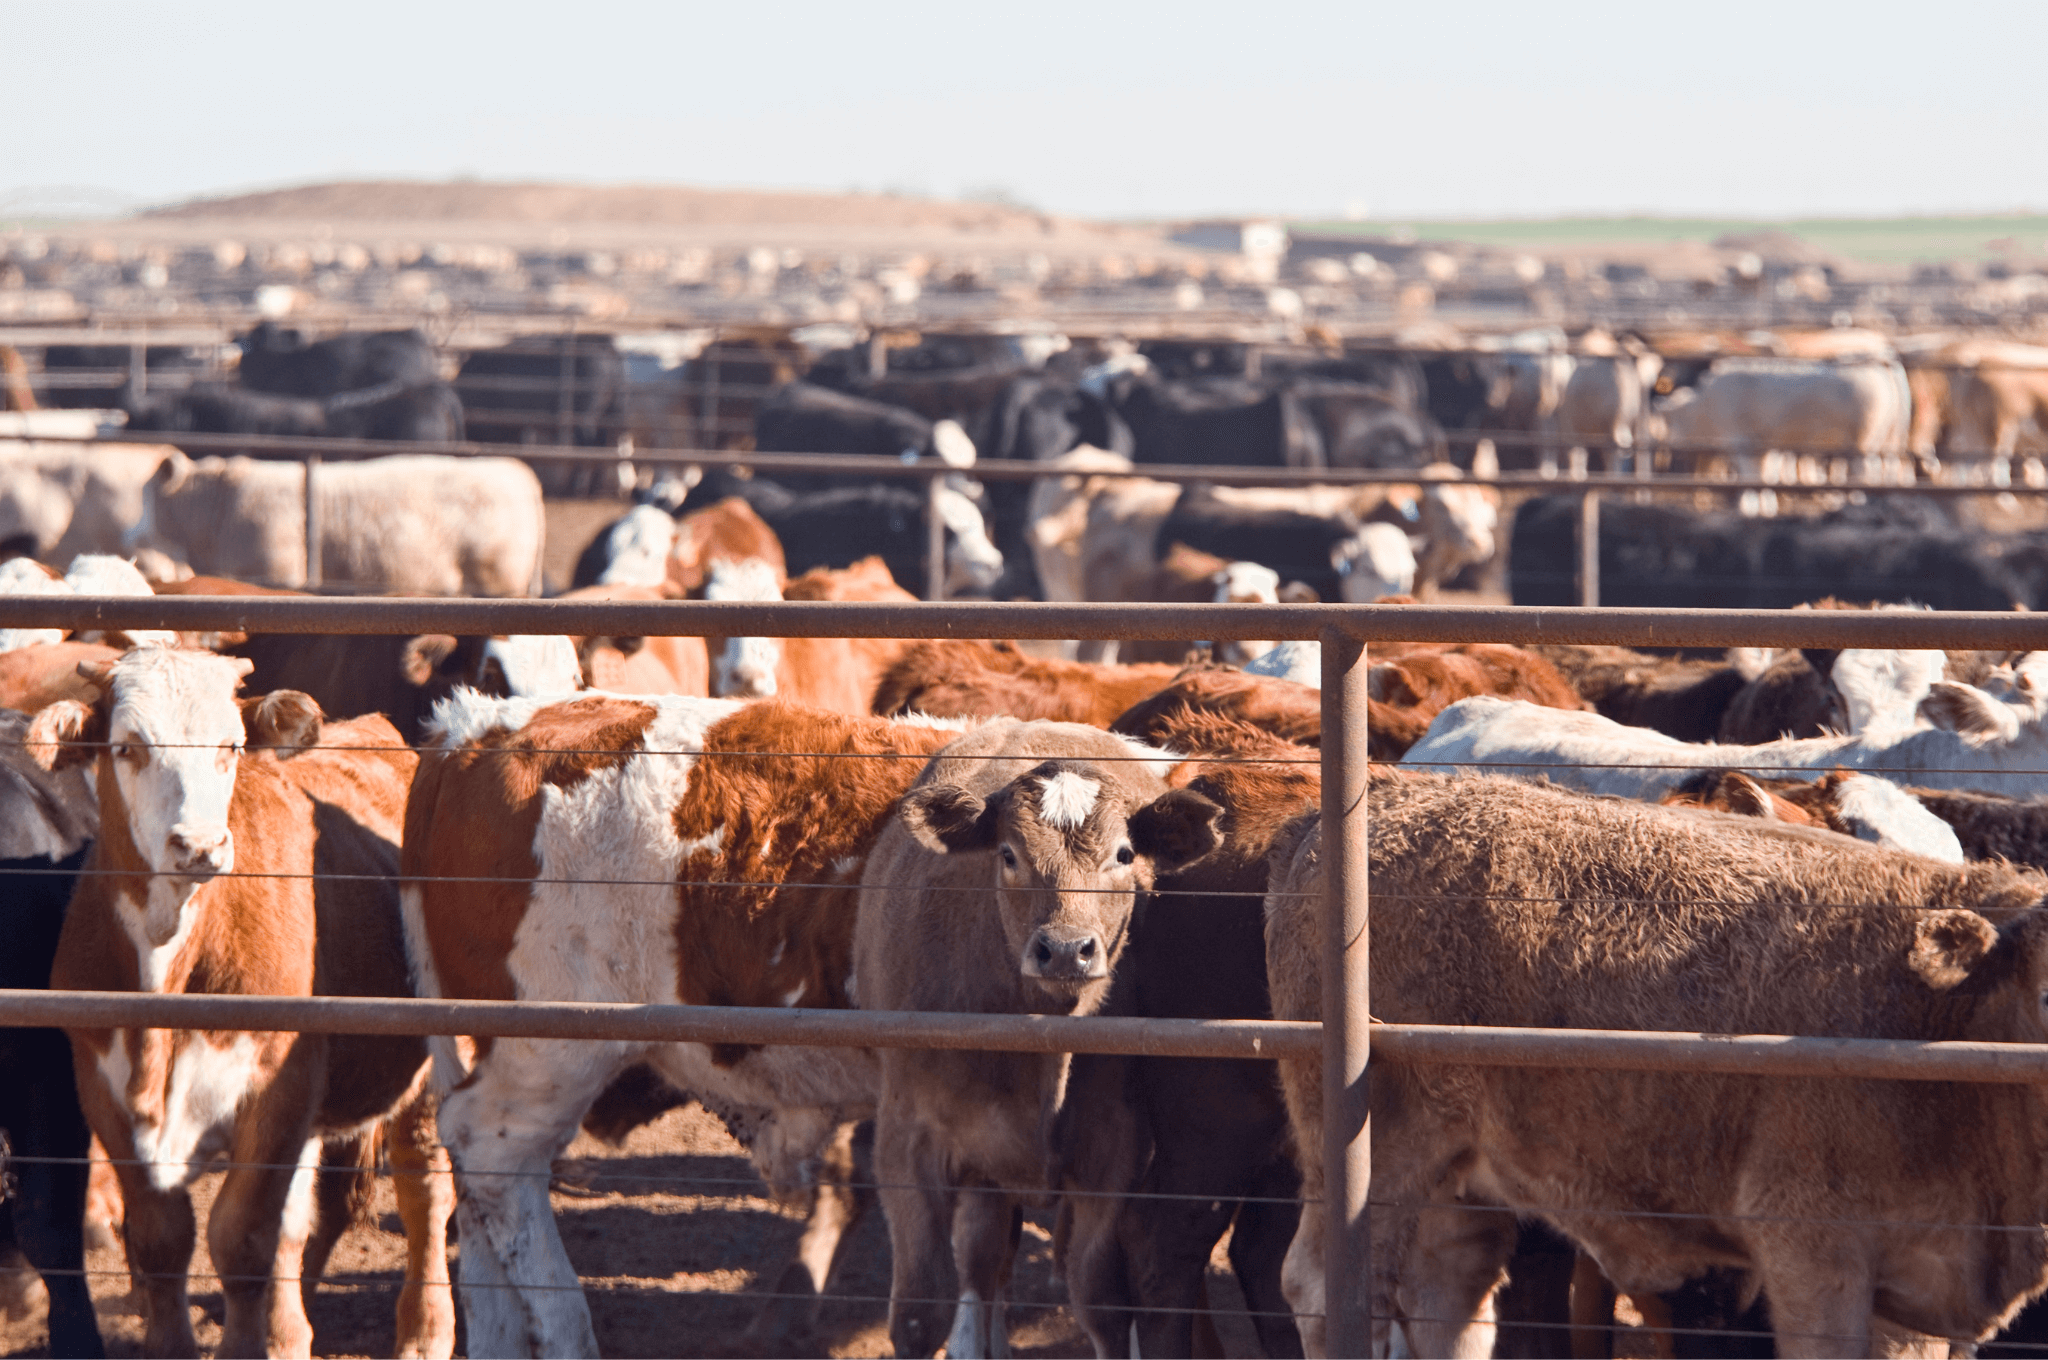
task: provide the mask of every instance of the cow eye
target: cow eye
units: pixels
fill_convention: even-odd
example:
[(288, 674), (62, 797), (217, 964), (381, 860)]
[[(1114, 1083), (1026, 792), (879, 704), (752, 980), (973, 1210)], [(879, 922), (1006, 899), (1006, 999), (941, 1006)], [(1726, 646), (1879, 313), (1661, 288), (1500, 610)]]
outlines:
[(999, 848), (999, 852), (1004, 869), (1014, 870), (1017, 866), (1017, 857), (1011, 846), (1003, 843)]
[(146, 758), (146, 747), (142, 743), (134, 741), (124, 741), (116, 744), (114, 752), (117, 758), (130, 763), (142, 763)]
[(1118, 847), (1115, 858), (1118, 865), (1129, 865), (1134, 862), (1135, 856), (1133, 848), (1127, 843)]

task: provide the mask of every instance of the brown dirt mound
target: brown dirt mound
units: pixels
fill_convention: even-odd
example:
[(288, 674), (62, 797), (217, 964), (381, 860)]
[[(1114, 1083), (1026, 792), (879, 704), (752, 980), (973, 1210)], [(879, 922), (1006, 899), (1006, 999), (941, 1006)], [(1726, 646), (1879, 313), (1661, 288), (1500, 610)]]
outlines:
[(646, 185), (589, 186), (537, 183), (367, 181), (317, 184), (258, 193), (200, 199), (146, 213), (149, 218), (195, 219), (250, 218), (330, 221), (609, 224), (678, 227), (707, 226), (818, 226), (929, 231), (1060, 234), (1099, 228), (1007, 205), (954, 202), (887, 195), (809, 193)]

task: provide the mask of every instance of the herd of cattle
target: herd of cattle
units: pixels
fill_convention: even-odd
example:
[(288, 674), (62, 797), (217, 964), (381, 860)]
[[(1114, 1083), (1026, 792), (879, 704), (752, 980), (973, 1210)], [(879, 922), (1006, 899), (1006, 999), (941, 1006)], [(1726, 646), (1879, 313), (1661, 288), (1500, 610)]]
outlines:
[[(7, 985), (95, 990), (1295, 1019), (1320, 1015), (1319, 662), (1312, 644), (1238, 642), (1154, 660), (1070, 660), (969, 640), (88, 634), (0, 636), (0, 814)], [(472, 1355), (593, 1355), (596, 1332), (548, 1200), (552, 1162), (581, 1126), (613, 1138), (691, 1098), (724, 1118), (772, 1187), (808, 1196), (809, 1221), (784, 1278), (822, 1295), (862, 1204), (878, 1196), (892, 1247), (891, 1337), (899, 1354), (1004, 1355), (1005, 1295), (1023, 1207), (1055, 1207), (1066, 1302), (1100, 1353), (1203, 1354), (1208, 1261), (1223, 1237), (1267, 1354), (1322, 1353), (1320, 1066), (1298, 1063), (464, 1037), (433, 1040), (88, 1028), (4, 1032), (13, 1250), (42, 1273), (54, 1353), (95, 1354), (101, 1343), (81, 1269), (92, 1137), (116, 1167), (91, 1216), (124, 1242), (155, 1354), (191, 1354), (192, 1181), (227, 1162), (206, 1228), (226, 1307), (222, 1353), (311, 1353), (304, 1302), (381, 1162), (393, 1171), (409, 1249), (395, 1353), (451, 1355), (459, 1299)], [(1375, 645), (1369, 681), (1374, 1015), (1387, 1021), (2041, 1042), (2048, 1039), (2048, 656), (1861, 649), (1659, 657), (1606, 646)], [(1384, 1066), (1374, 1078), (1374, 1315), (1416, 1355), (1605, 1353), (1619, 1316), (1667, 1329), (1672, 1354), (1943, 1354), (2001, 1330), (2041, 1331), (2022, 1306), (2048, 1282), (2048, 1122), (2031, 1087)], [(638, 505), (584, 552), (582, 598), (910, 599), (881, 560), (812, 567), (743, 496), (685, 514)], [(0, 567), (15, 592), (232, 594), (270, 589), (210, 576), (151, 584), (126, 559), (85, 555), (59, 573), (23, 556)], [(1075, 466), (1042, 484), (1047, 520), (1087, 527), (1123, 475)], [(770, 1301), (757, 1341), (774, 1352), (811, 1343), (809, 1313)], [(1272, 591), (1238, 560), (1201, 591)]]

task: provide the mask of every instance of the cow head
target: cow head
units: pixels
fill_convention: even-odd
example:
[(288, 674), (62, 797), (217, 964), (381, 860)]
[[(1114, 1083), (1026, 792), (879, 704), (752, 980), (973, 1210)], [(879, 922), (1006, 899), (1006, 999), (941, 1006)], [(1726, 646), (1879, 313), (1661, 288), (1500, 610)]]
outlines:
[(945, 590), (948, 596), (985, 592), (994, 587), (1003, 574), (1005, 560), (988, 535), (984, 518), (972, 500), (952, 487), (940, 487), (936, 497), (936, 507), (947, 530)]
[(429, 698), (443, 697), (461, 684), (495, 697), (522, 697), (569, 694), (584, 688), (583, 666), (575, 642), (563, 635), (500, 635), (487, 637), (428, 634), (409, 639), (400, 654), (399, 670), (408, 684), (429, 691)]
[[(782, 650), (779, 639), (755, 636), (728, 636), (712, 658), (711, 690), (714, 697), (749, 698), (773, 697), (777, 692)], [(771, 564), (755, 557), (741, 561), (714, 559), (703, 593), (706, 601), (780, 601), (784, 596)]]
[[(236, 850), (228, 816), (240, 759), (250, 734), (235, 690), (253, 665), (249, 660), (167, 648), (139, 648), (112, 661), (82, 663), (78, 671), (100, 692), (92, 704), (66, 700), (37, 712), (28, 729), (29, 753), (47, 770), (95, 759), (104, 817), (122, 816), (134, 851), (153, 876), (144, 928), (152, 943), (161, 946), (176, 935), (193, 894), (210, 879), (233, 870)], [(301, 704), (273, 705), (279, 731), (261, 730), (292, 745), (305, 745), (306, 715)], [(311, 707), (313, 731), (317, 739), (317, 707)]]
[(1934, 991), (1977, 999), (1967, 1038), (2005, 1042), (2048, 1043), (2048, 908), (2048, 901), (2009, 915), (1998, 924), (1971, 910), (1952, 908), (1926, 911), (1917, 921), (1907, 963), (1923, 982)]
[(942, 782), (918, 786), (904, 797), (899, 815), (920, 844), (939, 853), (991, 852), (993, 883), (1004, 938), (1023, 978), (1079, 1011), (1098, 1005), (1128, 929), (1135, 893), (1150, 888), (1157, 873), (1172, 872), (1205, 856), (1221, 844), (1219, 805), (1192, 790), (1169, 790), (1147, 803), (1138, 802), (1130, 784), (1085, 759), (1045, 761), (985, 799), (958, 785)]
[(1369, 603), (1388, 595), (1406, 594), (1413, 589), (1417, 571), (1417, 561), (1408, 532), (1396, 524), (1376, 522), (1363, 525), (1359, 531), (1331, 548), (1331, 563), (1338, 576), (1345, 603)]

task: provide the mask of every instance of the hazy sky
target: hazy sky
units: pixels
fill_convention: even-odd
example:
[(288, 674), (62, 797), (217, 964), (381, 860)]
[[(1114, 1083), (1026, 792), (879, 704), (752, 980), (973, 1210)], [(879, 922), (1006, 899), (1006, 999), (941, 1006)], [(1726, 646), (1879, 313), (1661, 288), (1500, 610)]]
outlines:
[(1840, 3), (1356, 3), (915, 3), (773, 0), (705, 5), (584, 0), (460, 5), (359, 0), (336, 6), (110, 0), (0, 0), (9, 57), (0, 86), (0, 191), (82, 184), (150, 200), (339, 177), (532, 178), (908, 190), (949, 196), (994, 188), (1052, 211), (1118, 217), (1253, 211), (1325, 216), (1362, 206), (1374, 216), (1599, 213), (1868, 214), (2048, 208), (2048, 5), (2039, 0)]

